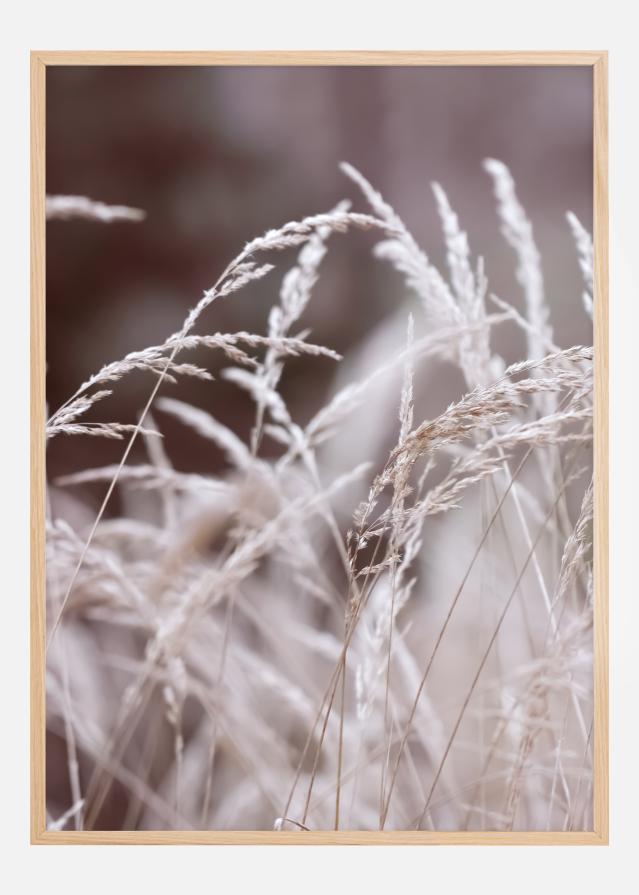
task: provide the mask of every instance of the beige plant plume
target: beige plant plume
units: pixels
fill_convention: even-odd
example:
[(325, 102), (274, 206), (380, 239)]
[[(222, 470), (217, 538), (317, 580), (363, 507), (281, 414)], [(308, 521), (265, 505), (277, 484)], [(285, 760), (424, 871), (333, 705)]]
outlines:
[[(47, 522), (48, 730), (67, 755), (49, 794), (49, 828), (100, 829), (106, 822), (124, 829), (587, 829), (591, 825), (592, 661), (592, 348), (556, 346), (533, 231), (504, 164), (491, 160), (485, 165), (493, 181), (503, 234), (514, 251), (525, 312), (492, 295), (500, 313), (488, 313), (488, 277), (440, 184), (433, 187), (447, 254), (447, 275), (436, 268), (387, 201), (350, 165), (341, 166), (371, 208), (362, 214), (343, 202), (328, 212), (285, 224), (248, 243), (165, 343), (130, 353), (93, 374), (47, 421), (47, 438), (89, 435), (127, 440), (120, 463), (73, 473), (49, 485), (81, 504), (87, 483), (107, 485), (100, 507), (90, 526), (75, 524), (49, 507)], [(363, 377), (337, 387), (323, 407), (309, 407), (305, 424), (289, 411), (281, 384), (287, 359), (304, 354), (334, 365), (341, 355), (310, 340), (302, 320), (336, 235), (366, 229), (379, 237), (373, 254), (392, 265), (409, 297), (404, 342)], [(217, 386), (208, 370), (182, 360), (187, 351), (204, 348), (219, 352), (231, 363), (221, 374), (253, 402), (254, 422), (247, 442), (203, 408), (159, 394), (163, 385), (191, 375)], [(216, 318), (214, 304), (256, 281), (273, 282), (276, 254), (293, 249), (298, 259), (283, 277), (263, 333), (194, 333)], [(227, 471), (215, 475), (176, 470), (160, 436), (167, 415), (183, 428), (185, 438), (208, 441), (222, 451)], [(135, 425), (87, 421), (117, 389), (121, 378), (141, 369), (153, 377), (150, 395)], [(463, 392), (431, 419), (420, 418), (419, 407), (432, 365), (454, 363), (462, 373)], [(143, 213), (74, 197), (50, 197), (48, 216), (140, 221)], [(525, 334), (529, 355), (509, 368), (492, 348), (491, 332), (500, 326), (516, 327)], [(346, 423), (363, 415), (380, 436), (362, 444), (359, 462), (337, 468), (329, 459), (353, 454)], [(569, 216), (584, 280), (584, 305), (592, 306), (592, 242), (573, 214)], [(393, 420), (370, 396), (396, 387)], [(136, 440), (145, 439), (146, 463), (128, 463)], [(106, 512), (116, 487), (123, 497), (121, 515)]]

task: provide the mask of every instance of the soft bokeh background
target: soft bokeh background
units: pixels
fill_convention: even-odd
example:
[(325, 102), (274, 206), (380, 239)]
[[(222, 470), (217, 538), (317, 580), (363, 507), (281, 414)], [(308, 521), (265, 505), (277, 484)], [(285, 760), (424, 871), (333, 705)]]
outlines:
[[(81, 221), (49, 223), (47, 233), (47, 386), (50, 409), (59, 406), (92, 371), (130, 351), (163, 341), (248, 239), (288, 220), (329, 209), (346, 195), (362, 210), (364, 203), (337, 166), (344, 159), (358, 167), (396, 208), (429, 256), (443, 267), (445, 262), (441, 232), (430, 182), (441, 182), (469, 235), (472, 252), (485, 256), (491, 290), (521, 308), (513, 255), (499, 234), (490, 181), (480, 164), (489, 155), (508, 163), (533, 224), (541, 253), (557, 343), (563, 346), (591, 341), (589, 321), (580, 310), (581, 279), (564, 211), (571, 209), (590, 228), (592, 199), (592, 94), (590, 68), (406, 67), (51, 67), (47, 74), (47, 193), (85, 195), (101, 201), (142, 207), (148, 214), (145, 223), (107, 226)], [(405, 299), (404, 285), (386, 264), (371, 259), (372, 236), (356, 234), (334, 239), (304, 323), (313, 328), (314, 340), (343, 352), (358, 344)], [(267, 313), (276, 296), (277, 282), (270, 279), (209, 310), (205, 323), (209, 331), (263, 331)], [(292, 411), (303, 421), (320, 405), (333, 380), (333, 364), (299, 359), (282, 385)], [(250, 403), (235, 388), (218, 380), (214, 386), (182, 381), (179, 396), (206, 407), (240, 431), (247, 431), (253, 418)], [(50, 476), (116, 460), (121, 446), (95, 438), (56, 439), (47, 451)], [(117, 383), (115, 396), (101, 407), (101, 418), (134, 421), (152, 385), (147, 374)], [(521, 359), (523, 343), (509, 327), (496, 337), (507, 361)], [(189, 444), (188, 468), (211, 468), (211, 451)], [(167, 421), (166, 443), (179, 466), (181, 444)], [(446, 395), (446, 382), (433, 382), (434, 391)], [(276, 260), (283, 273), (289, 260), (280, 256)]]
[[(47, 77), (47, 193), (85, 195), (104, 202), (139, 207), (148, 212), (144, 223), (51, 222), (47, 231), (47, 383), (49, 404), (54, 410), (95, 370), (129, 352), (165, 340), (247, 240), (286, 221), (330, 209), (345, 196), (364, 210), (363, 200), (337, 167), (345, 159), (361, 170), (396, 209), (431, 259), (445, 267), (443, 239), (430, 182), (440, 181), (468, 234), (473, 255), (484, 255), (491, 291), (523, 309), (514, 255), (500, 234), (491, 183), (481, 164), (485, 157), (499, 158), (510, 167), (540, 250), (556, 342), (561, 346), (591, 343), (591, 324), (581, 305), (582, 279), (564, 212), (571, 208), (588, 229), (592, 224), (592, 72), (585, 68), (135, 68), (50, 68)], [(403, 345), (410, 298), (400, 277), (386, 264), (371, 257), (375, 235), (356, 233), (333, 237), (303, 324), (313, 328), (313, 340), (341, 351), (355, 380), (371, 361), (377, 365)], [(411, 629), (421, 651), (440, 626), (444, 595), (454, 592), (459, 571), (473, 547), (474, 530), (454, 514), (431, 533), (423, 564), (429, 585), (427, 615)], [(398, 383), (390, 381), (375, 394), (375, 413), (364, 412), (348, 422), (333, 453), (329, 444), (323, 457), (323, 470), (349, 468), (374, 452), (382, 462), (389, 448), (382, 441), (396, 430)], [(282, 276), (295, 258), (284, 253), (273, 259), (279, 267), (268, 278), (208, 308), (198, 330), (263, 332)], [(289, 362), (280, 388), (295, 419), (304, 422), (321, 406), (336, 379), (333, 361), (300, 358)], [(235, 387), (218, 376), (214, 384), (185, 381), (162, 390), (207, 409), (245, 438), (255, 417), (252, 403)], [(449, 708), (461, 700), (465, 682), (458, 656), (472, 656), (495, 607), (478, 601), (450, 636), (454, 646), (432, 686)], [(49, 477), (119, 460), (123, 445), (92, 438), (53, 439), (46, 453)], [(221, 452), (202, 439), (185, 437), (184, 428), (160, 416), (167, 452), (177, 468), (215, 473), (222, 464)], [(419, 419), (439, 413), (464, 387), (459, 370), (443, 362), (418, 370)], [(134, 422), (153, 384), (148, 374), (130, 375), (114, 385), (115, 395), (96, 409), (100, 419)], [(77, 531), (91, 524), (105, 485), (72, 491), (50, 489), (55, 515), (71, 520)], [(68, 804), (62, 740), (53, 737), (47, 749), (50, 796), (59, 809)], [(511, 324), (495, 331), (493, 344), (508, 362), (526, 357), (523, 335)], [(106, 827), (122, 825), (127, 799), (117, 789), (101, 821)], [(215, 372), (229, 362), (208, 354), (193, 358)], [(516, 666), (524, 654), (508, 629), (508, 656)], [(106, 515), (122, 512), (122, 495), (115, 491)], [(128, 502), (123, 513), (144, 516), (145, 506)], [(272, 823), (272, 817), (242, 817), (245, 825)], [(140, 439), (131, 459), (145, 456)], [(117, 687), (110, 692), (117, 706), (122, 695)], [(499, 585), (507, 578), (497, 566)], [(264, 440), (264, 452), (277, 449)], [(472, 777), (471, 762), (462, 771)]]

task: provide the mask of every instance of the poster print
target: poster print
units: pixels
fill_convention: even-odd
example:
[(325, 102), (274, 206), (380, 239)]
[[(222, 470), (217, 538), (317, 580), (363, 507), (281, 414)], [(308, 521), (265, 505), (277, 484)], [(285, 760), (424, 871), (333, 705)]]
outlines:
[(589, 66), (59, 66), (46, 73), (46, 820), (48, 831), (206, 831), (475, 833), (576, 833), (593, 830), (594, 659), (593, 486), (593, 75)]

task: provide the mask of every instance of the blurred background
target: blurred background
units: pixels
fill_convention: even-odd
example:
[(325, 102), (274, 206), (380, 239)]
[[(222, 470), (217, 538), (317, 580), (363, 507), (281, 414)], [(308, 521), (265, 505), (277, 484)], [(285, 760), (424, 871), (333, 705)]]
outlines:
[[(53, 221), (47, 227), (47, 391), (50, 410), (57, 408), (93, 371), (133, 350), (164, 341), (248, 239), (284, 222), (332, 208), (342, 197), (352, 198), (356, 209), (365, 210), (365, 202), (337, 167), (341, 159), (355, 164), (396, 209), (430, 258), (443, 268), (446, 256), (430, 182), (440, 181), (469, 236), (472, 253), (485, 256), (490, 290), (522, 308), (513, 254), (500, 235), (490, 181), (480, 164), (485, 157), (496, 157), (510, 166), (541, 252), (556, 341), (562, 346), (591, 342), (590, 323), (580, 306), (581, 278), (564, 212), (571, 208), (589, 230), (592, 224), (592, 89), (590, 68), (405, 67), (91, 67), (49, 67), (47, 74), (47, 193), (88, 196), (107, 203), (136, 206), (148, 212), (145, 222), (107, 225), (83, 221)], [(334, 237), (304, 323), (313, 329), (313, 340), (345, 353), (360, 343), (406, 299), (404, 284), (387, 264), (370, 258), (374, 236)], [(208, 331), (263, 331), (282, 274), (293, 262), (294, 254), (276, 259), (278, 270), (253, 287), (210, 308), (203, 323)], [(291, 362), (282, 388), (294, 416), (304, 421), (324, 400), (336, 373), (333, 362), (299, 359)], [(182, 380), (179, 397), (203, 406), (244, 435), (254, 416), (250, 400), (219, 378), (214, 385)], [(118, 459), (122, 446), (99, 438), (55, 438), (48, 451), (49, 477)], [(115, 383), (115, 396), (100, 406), (100, 419), (133, 422), (153, 385), (147, 373)], [(188, 456), (181, 463), (179, 434), (166, 425), (167, 447), (176, 465), (211, 471), (211, 449), (189, 441)], [(521, 359), (523, 342), (512, 328), (497, 347), (508, 361)], [(211, 364), (211, 354), (191, 360)], [(445, 396), (446, 382), (432, 385)]]
[[(592, 85), (590, 68), (392, 67), (48, 67), (47, 72), (47, 194), (74, 195), (145, 209), (146, 220), (108, 225), (81, 220), (47, 224), (47, 399), (52, 412), (95, 371), (131, 351), (164, 342), (248, 240), (288, 221), (331, 209), (344, 197), (366, 211), (364, 199), (337, 166), (344, 159), (359, 169), (395, 208), (431, 260), (444, 272), (445, 250), (431, 182), (440, 181), (468, 236), (473, 257), (484, 256), (490, 291), (524, 310), (514, 254), (500, 234), (491, 181), (481, 166), (487, 156), (509, 165), (540, 250), (555, 340), (561, 347), (592, 343), (591, 323), (581, 305), (582, 279), (565, 212), (572, 209), (589, 230), (592, 226)], [(376, 234), (354, 232), (332, 236), (313, 297), (300, 324), (312, 328), (311, 340), (347, 355), (342, 366), (323, 358), (288, 359), (280, 388), (294, 419), (303, 425), (326, 400), (343, 365), (354, 381), (395, 355), (405, 342), (407, 312), (416, 302), (390, 264), (372, 257)], [(411, 618), (411, 639), (418, 658), (443, 623), (446, 595), (456, 592), (458, 574), (474, 547), (482, 507), (471, 503), (470, 512), (435, 520), (420, 560), (426, 585)], [(322, 454), (321, 469), (327, 480), (369, 458), (383, 463), (396, 439), (400, 371), (378, 384), (367, 406), (352, 416)], [(109, 665), (110, 653), (137, 656), (125, 626), (113, 632), (89, 614), (66, 626), (73, 636), (88, 717), (109, 731), (109, 712), (118, 713), (124, 685)], [(476, 595), (449, 638), (453, 646), (432, 683), (446, 718), (463, 697), (467, 669), (458, 657), (473, 658), (489, 631), (511, 569), (489, 564), (468, 587)], [(207, 308), (197, 332), (265, 332), (269, 309), (276, 302), (282, 277), (296, 259), (293, 249), (270, 258), (278, 267), (267, 278)], [(161, 391), (204, 408), (246, 440), (256, 414), (250, 398), (218, 374), (230, 361), (208, 352), (184, 358), (212, 369), (215, 383), (182, 379), (176, 387), (165, 382)], [(48, 481), (62, 474), (120, 461), (124, 443), (94, 438), (60, 436), (47, 447)], [(216, 475), (225, 462), (217, 447), (158, 411), (166, 451), (177, 469)], [(418, 368), (416, 420), (434, 416), (463, 392), (464, 384), (457, 366), (440, 361)], [(251, 743), (258, 713), (279, 732), (279, 707), (261, 665), (255, 679), (241, 665), (230, 674), (234, 704), (251, 707)], [(97, 406), (93, 419), (134, 423), (153, 386), (153, 377), (140, 372), (113, 384), (114, 395)], [(55, 516), (70, 522), (75, 532), (91, 526), (106, 486), (102, 483), (48, 491)], [(259, 579), (250, 601), (269, 593), (269, 612), (283, 611), (287, 631), (297, 616), (322, 631), (330, 626), (301, 600), (294, 599), (295, 616), (284, 598), (289, 579)], [(69, 806), (64, 738), (53, 727), (47, 747), (49, 796), (53, 817)], [(493, 330), (493, 347), (510, 363), (527, 356), (523, 334), (511, 323)], [(141, 518), (153, 511), (139, 494), (117, 488), (105, 515)], [(99, 820), (103, 829), (131, 824), (129, 797), (118, 783)], [(239, 820), (217, 815), (210, 823), (272, 826), (273, 819), (249, 787), (251, 803)], [(515, 620), (506, 632), (496, 661), (516, 666), (525, 656)], [(148, 779), (170, 785), (172, 733), (163, 731), (159, 766)], [(228, 787), (234, 812), (238, 800), (232, 762), (219, 761), (221, 788)], [(295, 679), (301, 667), (323, 680), (323, 665), (303, 658), (292, 634)], [(249, 658), (260, 657), (251, 626), (244, 639), (234, 633), (237, 647), (251, 643)], [(473, 779), (474, 766), (463, 751), (457, 761), (464, 779)], [(146, 460), (144, 439), (136, 440), (131, 462)], [(339, 565), (327, 548), (317, 549), (326, 569)], [(360, 497), (344, 501), (344, 530)], [(445, 810), (437, 821), (443, 829), (459, 822)], [(207, 635), (207, 660), (211, 668), (217, 638)], [(544, 814), (523, 819), (533, 829), (546, 823)], [(533, 469), (528, 485), (535, 494), (540, 482)], [(262, 452), (282, 450), (265, 438)], [(466, 738), (476, 742), (477, 730), (470, 725)], [(92, 766), (85, 754), (84, 777)]]

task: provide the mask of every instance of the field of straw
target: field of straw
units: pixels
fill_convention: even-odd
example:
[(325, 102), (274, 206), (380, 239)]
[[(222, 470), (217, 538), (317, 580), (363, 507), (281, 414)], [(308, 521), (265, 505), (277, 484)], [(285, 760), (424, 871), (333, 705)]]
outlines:
[[(498, 218), (522, 295), (497, 297), (490, 290), (490, 258), (478, 258), (442, 186), (432, 185), (447, 254), (447, 270), (436, 269), (389, 202), (356, 169), (344, 163), (345, 189), (356, 187), (360, 198), (252, 238), (195, 305), (177, 332), (95, 371), (60, 408), (48, 408), (47, 439), (119, 438), (122, 461), (49, 480), (47, 531), (47, 808), (49, 829), (196, 830), (582, 830), (591, 828), (592, 640), (592, 347), (556, 344), (533, 230), (505, 164), (487, 160), (485, 215)], [(305, 328), (305, 312), (337, 241), (357, 241), (363, 229), (374, 239), (372, 265), (389, 264), (397, 287), (412, 298), (374, 337), (342, 358)], [(199, 377), (213, 393), (222, 376), (252, 403), (253, 424), (247, 439), (179, 395), (183, 377)], [(292, 417), (280, 387), (292, 358), (335, 367), (334, 385), (323, 406), (308, 406), (304, 419)], [(143, 211), (54, 195), (47, 202), (47, 217), (99, 219), (106, 227), (145, 226)], [(216, 308), (246, 287), (258, 291), (265, 316), (263, 332), (217, 332)], [(147, 375), (148, 397), (135, 424), (112, 421), (109, 411), (122, 377)], [(590, 235), (568, 214), (584, 291), (572, 297), (574, 315), (592, 315), (592, 245)], [(211, 452), (211, 474), (176, 465), (161, 436), (168, 422), (180, 428), (186, 458), (191, 442)], [(459, 384), (457, 399), (427, 417), (423, 410), (435, 370)], [(520, 362), (508, 366), (493, 348), (496, 329), (511, 331), (528, 348)], [(97, 515), (78, 523), (87, 488), (100, 495)]]

